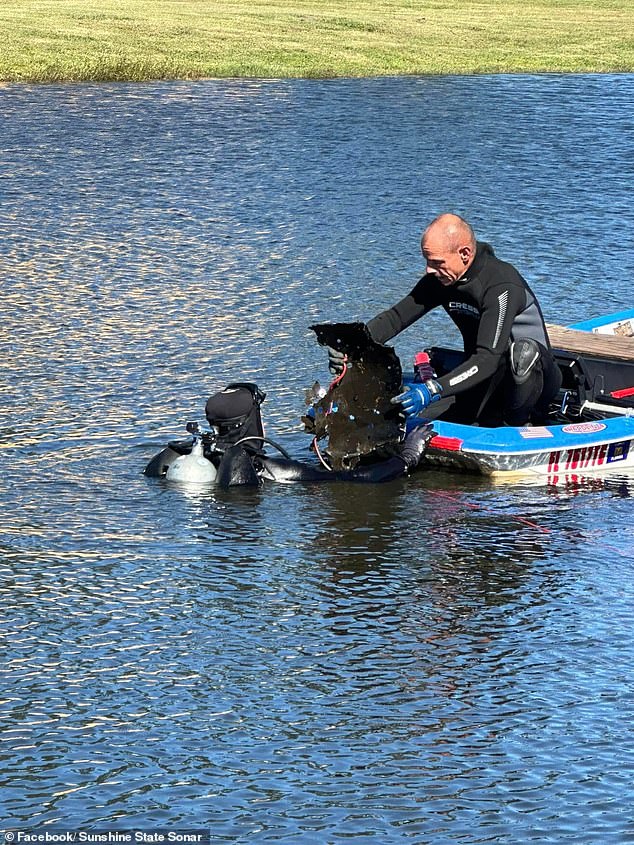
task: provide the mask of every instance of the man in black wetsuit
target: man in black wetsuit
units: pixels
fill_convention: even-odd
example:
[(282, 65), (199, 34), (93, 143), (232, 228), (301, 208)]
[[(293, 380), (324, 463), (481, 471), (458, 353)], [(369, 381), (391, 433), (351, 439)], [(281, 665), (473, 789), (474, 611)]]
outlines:
[[(550, 403), (560, 389), (561, 375), (553, 357), (541, 309), (531, 289), (513, 266), (498, 259), (488, 244), (477, 241), (470, 225), (455, 214), (443, 214), (434, 220), (423, 233), (421, 245), (426, 264), (426, 273), (406, 297), (368, 322), (367, 327), (373, 339), (381, 343), (388, 341), (435, 307), (442, 306), (462, 333), (465, 357), (463, 361), (451, 371), (420, 384), (413, 385), (395, 398), (409, 416), (418, 414), (439, 400), (454, 397), (454, 402), (442, 418), (460, 422), (494, 426), (503, 424), (519, 425), (544, 422)], [(341, 355), (330, 349), (331, 370), (341, 367)]]

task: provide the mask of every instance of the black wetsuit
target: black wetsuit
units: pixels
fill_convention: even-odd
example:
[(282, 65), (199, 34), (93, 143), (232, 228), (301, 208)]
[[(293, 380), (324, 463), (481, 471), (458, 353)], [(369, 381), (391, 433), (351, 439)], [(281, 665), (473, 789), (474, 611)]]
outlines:
[[(294, 460), (270, 457), (261, 461), (258, 476), (264, 480), (269, 480), (279, 482), (296, 482), (311, 483), (341, 481), (365, 483), (379, 483), (392, 480), (406, 474), (408, 468), (408, 463), (398, 455), (380, 462), (358, 467), (352, 470), (331, 471)], [(231, 483), (224, 486), (233, 486)]]
[[(404, 441), (395, 447), (396, 453), (391, 457), (348, 470), (332, 471), (289, 458), (275, 458), (260, 452), (255, 453), (241, 444), (232, 445), (222, 453), (207, 451), (204, 456), (217, 468), (215, 483), (221, 488), (240, 486), (259, 486), (263, 481), (313, 483), (338, 481), (366, 483), (377, 483), (389, 481), (402, 476), (417, 466), (428, 442), (434, 434), (431, 426), (421, 425), (408, 433)], [(191, 441), (172, 442), (151, 459), (144, 471), (145, 475), (164, 479), (169, 468), (178, 458), (191, 452)]]
[[(465, 358), (458, 366), (437, 378), (445, 397), (456, 397), (454, 408), (445, 416), (463, 422), (477, 421), (489, 425), (497, 425), (503, 422), (523, 426), (532, 416), (536, 421), (545, 415), (548, 405), (559, 389), (561, 377), (552, 355), (543, 316), (536, 298), (529, 286), (513, 266), (498, 259), (488, 244), (478, 242), (475, 259), (465, 274), (455, 284), (443, 285), (435, 274), (424, 275), (410, 293), (394, 306), (378, 315), (366, 324), (374, 340), (385, 343), (434, 308), (442, 306), (458, 328), (463, 338)], [(526, 383), (520, 385), (513, 379), (508, 355), (510, 343), (528, 337), (538, 343), (539, 359)]]

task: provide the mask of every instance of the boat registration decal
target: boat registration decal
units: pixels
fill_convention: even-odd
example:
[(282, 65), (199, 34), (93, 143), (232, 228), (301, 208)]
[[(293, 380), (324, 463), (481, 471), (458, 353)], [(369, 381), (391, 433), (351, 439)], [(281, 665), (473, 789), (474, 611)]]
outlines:
[(632, 441), (627, 440), (608, 444), (600, 444), (568, 450), (564, 449), (551, 452), (548, 460), (547, 471), (550, 478), (556, 480), (559, 473), (567, 473), (624, 461), (628, 458)]
[(549, 475), (560, 472), (567, 472), (601, 466), (606, 463), (609, 449), (608, 444), (598, 444), (593, 446), (589, 446), (570, 449), (564, 449), (551, 452), (549, 456), (547, 470)]
[(622, 461), (627, 459), (629, 452), (630, 440), (610, 444), (607, 456), (607, 462), (610, 463)]
[(530, 439), (530, 438), (553, 437), (553, 432), (547, 427), (543, 426), (543, 427), (536, 426), (532, 427), (521, 428), (519, 433), (522, 438)]
[(607, 426), (603, 423), (599, 422), (585, 422), (587, 423), (569, 424), (562, 427), (562, 432), (571, 434), (596, 432), (604, 430)]

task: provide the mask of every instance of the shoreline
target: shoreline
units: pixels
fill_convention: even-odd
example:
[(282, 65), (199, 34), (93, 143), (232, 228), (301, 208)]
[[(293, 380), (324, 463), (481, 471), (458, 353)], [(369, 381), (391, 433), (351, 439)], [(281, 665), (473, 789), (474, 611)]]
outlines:
[(140, 79), (116, 78), (100, 79), (96, 78), (86, 79), (59, 79), (43, 81), (26, 79), (20, 80), (0, 80), (0, 90), (16, 86), (27, 86), (50, 87), (66, 85), (147, 85), (165, 83), (176, 83), (193, 84), (211, 82), (234, 82), (271, 83), (294, 82), (321, 83), (326, 82), (396, 80), (401, 79), (463, 77), (477, 78), (496, 77), (574, 77), (578, 76), (613, 77), (634, 76), (634, 71), (566, 71), (546, 70), (544, 71), (508, 71), (473, 73), (465, 72), (378, 74), (364, 76), (356, 75), (326, 76), (322, 77), (314, 76), (307, 77), (295, 76), (212, 76), (188, 77), (151, 77)]
[(631, 37), (631, 0), (562, 0), (431, 0), (423, 7), (408, 0), (217, 0), (141, 0), (122, 10), (119, 0), (71, 0), (42, 4), (40, 0), (17, 0), (9, 6), (0, 6), (0, 33), (4, 46), (0, 59), (0, 83), (148, 82), (174, 80), (191, 81), (209, 79), (325, 79), (421, 76), (552, 74), (624, 74), (634, 72), (634, 41)]

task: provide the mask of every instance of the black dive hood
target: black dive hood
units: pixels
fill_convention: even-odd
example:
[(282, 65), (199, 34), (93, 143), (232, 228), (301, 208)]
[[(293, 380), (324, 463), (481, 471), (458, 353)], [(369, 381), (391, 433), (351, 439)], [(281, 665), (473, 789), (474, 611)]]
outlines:
[(230, 384), (220, 392), (211, 396), (206, 403), (205, 414), (210, 425), (217, 430), (216, 448), (222, 452), (239, 441), (247, 451), (256, 453), (262, 451), (264, 434), (260, 408), (266, 394), (261, 391), (256, 384), (247, 382), (238, 382)]

